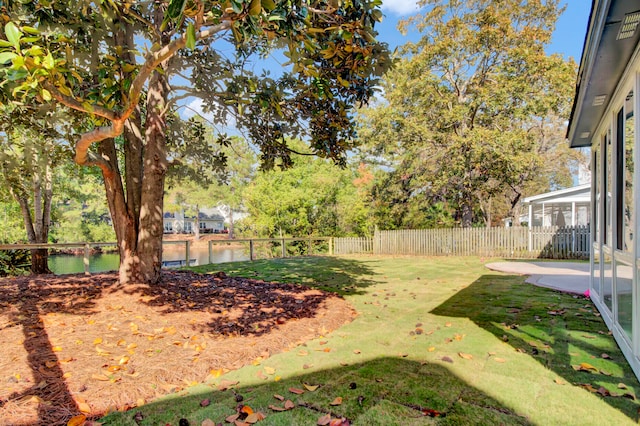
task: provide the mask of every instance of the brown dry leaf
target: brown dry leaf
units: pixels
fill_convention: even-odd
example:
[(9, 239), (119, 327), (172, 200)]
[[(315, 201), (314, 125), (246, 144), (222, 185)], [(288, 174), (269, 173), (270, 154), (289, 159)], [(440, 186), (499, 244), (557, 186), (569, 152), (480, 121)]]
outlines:
[(331, 352), (331, 348), (325, 348), (324, 347), (323, 352), (329, 353), (327, 352)]
[(565, 385), (566, 383), (567, 382), (559, 378), (557, 378), (554, 380), (556, 384), (561, 385)]
[(290, 400), (286, 400), (284, 406), (287, 410), (289, 410), (295, 408), (295, 404)]
[(304, 350), (302, 350), (298, 352), (298, 355), (301, 356), (307, 356), (308, 354), (308, 352)]
[(84, 415), (78, 415), (73, 417), (67, 422), (67, 426), (82, 426), (86, 421), (86, 416)]
[(250, 424), (254, 424), (261, 420), (265, 419), (266, 416), (261, 412), (256, 412), (247, 416), (245, 420), (245, 422)]
[(454, 338), (456, 341), (460, 341), (465, 337), (464, 333), (463, 335), (457, 334), (454, 337)]
[(299, 395), (304, 394), (305, 392), (304, 390), (297, 388), (291, 387), (287, 390), (289, 390), (289, 392)]
[(608, 354), (604, 353), (602, 355), (601, 353), (601, 358), (606, 359), (612, 359)]
[(499, 363), (505, 363), (506, 361), (506, 360), (502, 358), (497, 357), (493, 359), (495, 360), (494, 361), (498, 362)]
[(620, 383), (617, 385), (618, 389), (628, 389), (627, 385), (623, 383)]
[(450, 322), (446, 322), (445, 325), (445, 327), (451, 327), (452, 325), (452, 323)]
[(267, 407), (273, 411), (280, 412), (287, 411), (287, 409), (283, 407), (276, 406), (272, 404)]
[(274, 398), (279, 399), (277, 400), (284, 401), (285, 399), (285, 397), (281, 395), (277, 394), (273, 394)]
[(458, 354), (461, 358), (469, 360), (473, 359), (473, 355), (465, 353), (459, 352)]
[(337, 397), (329, 404), (332, 406), (337, 406), (342, 404), (343, 400), (343, 398), (341, 397)]
[(604, 397), (609, 396), (611, 396), (611, 393), (605, 388), (601, 386), (597, 391), (597, 393)]
[(313, 364), (303, 364), (303, 369), (309, 369), (309, 368), (313, 367)]
[(216, 426), (216, 423), (213, 421), (209, 419), (205, 419), (201, 424), (201, 426)]
[(326, 414), (324, 415), (318, 419), (317, 424), (319, 426), (326, 426), (330, 424), (331, 420), (331, 416), (330, 414)]
[(232, 415), (231, 415), (225, 418), (225, 421), (229, 423), (233, 423), (241, 416), (237, 413)]
[(359, 349), (355, 349), (353, 352), (355, 354), (361, 354), (361, 351)]
[(92, 374), (91, 377), (93, 379), (101, 381), (109, 381), (110, 379), (109, 377), (103, 374)]
[(447, 362), (452, 363), (454, 362), (452, 358), (448, 356), (444, 356), (440, 359), (443, 361)]
[(308, 391), (313, 392), (319, 388), (319, 385), (311, 385), (304, 383), (303, 385)]
[(595, 339), (595, 336), (589, 335), (584, 335), (583, 333), (582, 337), (589, 339)]
[(202, 407), (206, 407), (210, 405), (210, 399), (206, 398), (207, 399), (203, 399), (200, 403), (201, 408)]

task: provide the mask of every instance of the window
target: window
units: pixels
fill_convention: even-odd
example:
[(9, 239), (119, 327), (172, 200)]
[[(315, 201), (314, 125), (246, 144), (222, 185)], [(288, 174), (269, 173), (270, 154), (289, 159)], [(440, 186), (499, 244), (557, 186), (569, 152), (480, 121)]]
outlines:
[(604, 226), (602, 238), (603, 238), (603, 244), (610, 245), (612, 238), (612, 216), (611, 212), (612, 202), (611, 198), (612, 182), (613, 173), (612, 172), (611, 132), (610, 128), (605, 135), (604, 143), (603, 162), (603, 177), (602, 194), (604, 205)]
[(623, 107), (618, 113), (616, 117), (616, 205), (616, 248), (623, 251), (631, 252), (633, 248), (633, 222), (634, 218), (633, 185), (633, 173), (634, 165), (633, 161), (634, 129), (633, 92), (630, 92), (627, 96)]
[(593, 242), (601, 242), (600, 231), (600, 225), (599, 218), (600, 220), (601, 184), (600, 186), (601, 178), (600, 174), (601, 166), (601, 151), (599, 142), (593, 145), (592, 168), (592, 179), (594, 187), (594, 201), (592, 208), (592, 216), (594, 225)]

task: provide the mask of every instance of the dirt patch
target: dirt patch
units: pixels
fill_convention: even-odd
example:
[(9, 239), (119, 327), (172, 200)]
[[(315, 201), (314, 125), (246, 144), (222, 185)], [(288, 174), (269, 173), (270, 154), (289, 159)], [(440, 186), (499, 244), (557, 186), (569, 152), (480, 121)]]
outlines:
[(71, 417), (82, 412), (94, 418), (113, 409), (127, 409), (252, 362), (259, 357), (265, 358), (337, 328), (352, 319), (355, 313), (344, 300), (331, 294), (302, 286), (231, 277), (165, 271), (159, 285), (118, 285), (116, 274), (49, 276), (0, 279), (0, 425), (65, 425)]

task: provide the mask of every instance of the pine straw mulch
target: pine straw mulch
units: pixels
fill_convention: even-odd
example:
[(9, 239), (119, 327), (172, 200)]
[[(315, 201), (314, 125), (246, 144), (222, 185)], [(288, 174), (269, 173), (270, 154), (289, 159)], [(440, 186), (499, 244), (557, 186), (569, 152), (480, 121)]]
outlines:
[(94, 418), (110, 410), (125, 410), (219, 374), (294, 347), (303, 342), (337, 328), (352, 319), (355, 313), (344, 300), (329, 293), (296, 285), (214, 275), (163, 271), (162, 282), (157, 285), (118, 285), (116, 274), (21, 277), (0, 279), (0, 425), (64, 425), (72, 416), (82, 413)]

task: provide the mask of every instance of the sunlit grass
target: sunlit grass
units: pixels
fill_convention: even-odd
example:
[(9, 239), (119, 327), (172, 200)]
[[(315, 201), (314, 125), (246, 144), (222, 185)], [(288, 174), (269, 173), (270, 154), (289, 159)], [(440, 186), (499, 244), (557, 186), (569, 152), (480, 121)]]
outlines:
[[(144, 417), (140, 424), (177, 424), (182, 417), (193, 425), (199, 425), (207, 418), (218, 424), (237, 409), (236, 394), (242, 395), (243, 403), (266, 414), (263, 425), (315, 425), (323, 413), (346, 418), (356, 425), (473, 424), (595, 424), (636, 424), (639, 404), (629, 396), (638, 393), (640, 386), (592, 304), (584, 298), (524, 284), (524, 277), (510, 276), (488, 271), (479, 258), (342, 257), (338, 258), (309, 258), (233, 263), (196, 268), (202, 272), (222, 270), (231, 275), (312, 285), (342, 295), (359, 312), (354, 321), (323, 337), (215, 379), (169, 399), (160, 400), (125, 413), (114, 414), (102, 420), (106, 425), (134, 425), (133, 415), (139, 411)], [(283, 405), (272, 396), (280, 393), (298, 405), (290, 411), (274, 412), (268, 405)], [(319, 385), (317, 391), (296, 395), (287, 390), (291, 387), (304, 389), (304, 384)], [(239, 383), (231, 390), (216, 390), (223, 380)], [(424, 409), (439, 413), (441, 417), (424, 417)], [(343, 397), (342, 405), (330, 406), (336, 397)], [(211, 404), (201, 408), (201, 400), (210, 398)]]

